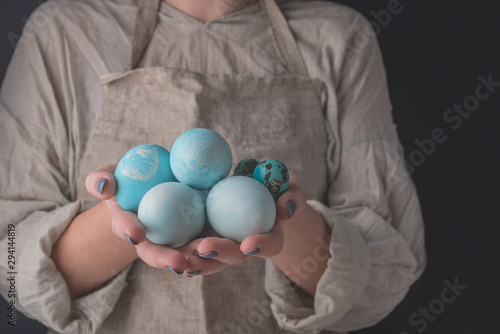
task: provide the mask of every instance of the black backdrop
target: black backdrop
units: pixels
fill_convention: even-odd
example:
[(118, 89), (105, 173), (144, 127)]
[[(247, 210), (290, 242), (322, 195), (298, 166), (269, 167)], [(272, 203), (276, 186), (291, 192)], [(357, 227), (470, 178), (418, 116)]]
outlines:
[[(394, 109), (393, 113), (407, 160), (421, 200), (425, 222), (428, 265), (422, 277), (411, 289), (404, 301), (385, 319), (375, 327), (356, 332), (362, 334), (446, 333), (469, 334), (498, 332), (494, 323), (495, 317), (499, 311), (497, 280), (493, 273), (499, 264), (496, 232), (500, 217), (497, 205), (499, 181), (500, 116), (500, 87), (492, 87), (488, 97), (485, 90), (475, 91), (481, 80), (500, 82), (500, 6), (497, 1), (485, 0), (468, 1), (462, 0), (429, 1), (421, 0), (338, 0), (362, 13), (374, 24), (384, 57)], [(0, 7), (0, 77), (2, 81), (13, 50), (13, 43), (21, 32), (26, 18), (42, 0), (2, 0)], [(1, 333), (45, 333), (43, 326), (18, 314), (16, 328), (7, 326), (7, 303), (1, 299)], [(462, 112), (448, 111), (465, 104)]]

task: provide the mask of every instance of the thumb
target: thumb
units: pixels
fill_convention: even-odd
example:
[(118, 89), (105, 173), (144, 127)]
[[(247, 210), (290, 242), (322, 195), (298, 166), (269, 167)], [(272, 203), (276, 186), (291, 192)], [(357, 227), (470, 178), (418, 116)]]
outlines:
[(114, 172), (116, 168), (117, 164), (112, 164), (101, 167), (91, 172), (86, 178), (85, 184), (86, 188), (89, 193), (97, 198), (102, 200), (106, 200), (112, 198), (116, 191), (116, 181), (114, 177)]

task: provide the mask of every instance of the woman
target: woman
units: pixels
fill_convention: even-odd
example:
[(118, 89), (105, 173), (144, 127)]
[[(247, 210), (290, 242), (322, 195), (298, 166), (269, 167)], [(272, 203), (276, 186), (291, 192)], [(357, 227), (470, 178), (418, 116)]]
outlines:
[[(384, 70), (375, 36), (364, 18), (348, 8), (329, 2), (266, 1), (111, 1), (83, 0), (68, 2), (49, 1), (37, 11), (52, 11), (53, 20), (38, 28), (34, 13), (25, 31), (2, 88), (2, 153), (13, 158), (2, 162), (1, 203), (7, 213), (5, 225), (16, 224), (19, 254), (19, 308), (57, 332), (95, 332), (99, 333), (150, 332), (225, 333), (345, 332), (375, 324), (395, 307), (424, 268), (423, 226), (415, 189), (409, 177), (401, 177), (401, 150), (392, 120)], [(278, 216), (270, 234), (248, 237), (241, 244), (217, 237), (199, 238), (177, 250), (149, 243), (136, 216), (120, 209), (113, 197), (116, 185), (112, 175), (115, 164), (126, 151), (139, 144), (153, 142), (168, 148), (181, 133), (196, 126), (214, 129), (230, 142), (235, 162), (247, 157), (280, 159), (294, 172), (290, 188), (277, 202)]]

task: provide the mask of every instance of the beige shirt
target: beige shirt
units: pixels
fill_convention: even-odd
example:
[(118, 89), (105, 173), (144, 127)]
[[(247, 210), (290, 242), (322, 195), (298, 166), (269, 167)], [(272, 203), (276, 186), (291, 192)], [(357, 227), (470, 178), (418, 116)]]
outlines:
[[(405, 169), (401, 146), (393, 123), (384, 67), (376, 38), (367, 21), (352, 9), (330, 2), (277, 0), (288, 21), (311, 77), (319, 79), (325, 83), (324, 106), (325, 123), (328, 131), (328, 199), (326, 203), (310, 200), (309, 204), (322, 213), (331, 230), (330, 257), (327, 269), (320, 281), (314, 299), (304, 300), (297, 290), (284, 283), (285, 276), (268, 260), (264, 278), (275, 321), (285, 330), (298, 333), (343, 332), (373, 325), (386, 316), (404, 297), (410, 286), (421, 274), (425, 265), (424, 234), (419, 202), (413, 183)], [(70, 300), (65, 282), (49, 256), (52, 246), (83, 205), (75, 196), (79, 162), (98, 116), (104, 92), (99, 80), (102, 75), (122, 71), (126, 68), (137, 0), (50, 0), (32, 13), (2, 85), (0, 105), (0, 232), (2, 254), (8, 246), (8, 224), (16, 225), (16, 308), (58, 332), (94, 332), (106, 322), (128, 281), (129, 266), (98, 290), (74, 301)], [(278, 76), (286, 73), (274, 48), (258, 4), (237, 13), (202, 24), (162, 3), (155, 32), (139, 67), (165, 66), (204, 73), (223, 73), (256, 76)], [(13, 271), (1, 260), (0, 292), (8, 301), (7, 273)], [(307, 270), (308, 263), (298, 264), (299, 270)]]

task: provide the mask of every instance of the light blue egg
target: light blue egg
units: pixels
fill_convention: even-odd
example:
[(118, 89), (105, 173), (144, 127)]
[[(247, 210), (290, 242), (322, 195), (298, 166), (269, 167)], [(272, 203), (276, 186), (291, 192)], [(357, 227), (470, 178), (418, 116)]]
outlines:
[(270, 231), (274, 223), (276, 216), (276, 207), (272, 196), (262, 184), (252, 178), (241, 176), (232, 176), (221, 181), (214, 186), (207, 197), (206, 206), (207, 217), (210, 224), (217, 233), (224, 237), (240, 242), (245, 238), (252, 235), (266, 233)]
[(155, 144), (144, 144), (135, 147), (126, 153), (119, 162), (115, 171), (114, 176), (117, 182), (117, 188), (115, 196), (118, 203), (123, 209), (128, 211), (137, 212), (141, 200), (148, 190), (160, 183), (176, 181), (170, 167), (170, 153), (164, 148)]
[(146, 232), (146, 236), (152, 243), (173, 247), (179, 247), (184, 245), (198, 236), (203, 228), (205, 221), (205, 206), (201, 197), (191, 188), (187, 185), (176, 182), (167, 182), (158, 185), (149, 190), (143, 198), (139, 206), (138, 213), (138, 218), (145, 228)]
[(172, 170), (175, 176), (179, 181), (197, 189), (208, 189), (214, 186), (218, 182), (229, 174), (232, 164), (232, 156), (230, 147), (226, 140), (219, 134), (211, 130), (207, 129), (198, 128), (187, 131), (177, 138), (172, 147), (171, 152), (170, 161)]
[(266, 159), (258, 164), (255, 169), (253, 174), (253, 178), (257, 180), (267, 188), (276, 201), (280, 195), (288, 189), (289, 181), (289, 173), (287, 167), (283, 163), (278, 160), (274, 159)]

